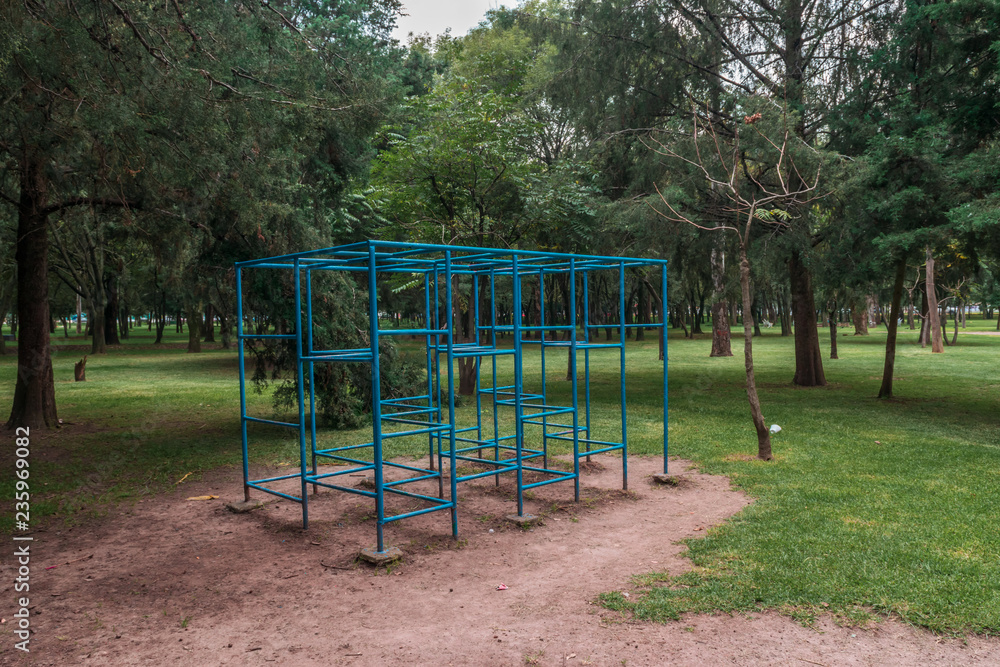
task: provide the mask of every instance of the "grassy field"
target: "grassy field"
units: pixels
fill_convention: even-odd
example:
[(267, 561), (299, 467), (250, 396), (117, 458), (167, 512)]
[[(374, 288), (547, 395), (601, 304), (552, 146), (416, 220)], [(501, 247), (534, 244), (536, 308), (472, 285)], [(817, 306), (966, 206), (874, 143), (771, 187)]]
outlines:
[[(826, 360), (827, 388), (793, 388), (792, 340), (771, 329), (754, 341), (764, 418), (784, 429), (774, 440), (775, 462), (746, 460), (757, 448), (744, 396), (741, 338), (734, 332), (734, 358), (708, 359), (709, 340), (670, 339), (670, 454), (696, 461), (704, 472), (725, 474), (757, 501), (728, 523), (689, 543), (696, 570), (676, 578), (669, 573), (652, 573), (637, 580), (647, 591), (627, 599), (614, 592), (603, 597), (606, 605), (641, 617), (665, 621), (686, 612), (777, 609), (806, 621), (824, 611), (855, 622), (889, 612), (934, 631), (1000, 633), (1000, 537), (996, 529), (1000, 490), (1000, 379), (997, 373), (1000, 337), (967, 334), (970, 330), (993, 331), (996, 322), (974, 321), (942, 355), (915, 345), (916, 333), (902, 329), (897, 357), (896, 399), (878, 401), (885, 328), (862, 338), (841, 329), (839, 360)], [(84, 354), (85, 339), (56, 340), (55, 369), (59, 415), (66, 425), (58, 434), (32, 434), (32, 521), (76, 521), (170, 487), (185, 474), (231, 466), (235, 485), (240, 459), (236, 352), (215, 349), (191, 356), (179, 345), (153, 349), (148, 332), (136, 330), (126, 346), (87, 361), (87, 383), (72, 382), (72, 364)], [(661, 449), (662, 419), (655, 337), (628, 345), (630, 452), (656, 455)], [(618, 424), (617, 353), (594, 353), (592, 365), (595, 437), (613, 436)], [(254, 461), (263, 465), (291, 465), (297, 458), (297, 439), (264, 425), (253, 429)], [(568, 400), (565, 352), (552, 352), (547, 372), (554, 401)], [(10, 405), (16, 367), (13, 353), (0, 358), (0, 403)], [(362, 442), (365, 431), (322, 433), (323, 442)], [(269, 395), (250, 395), (253, 413), (275, 417)], [(427, 444), (397, 442), (390, 454), (418, 454)], [(474, 423), (474, 402), (466, 400), (459, 413), (462, 423)], [(12, 498), (12, 479), (2, 479), (0, 497)], [(5, 506), (0, 527), (9, 532), (11, 511)], [(168, 342), (181, 343), (187, 334), (168, 333)], [(527, 375), (537, 370), (537, 356), (532, 356)], [(828, 352), (827, 330), (822, 329), (822, 346)]]

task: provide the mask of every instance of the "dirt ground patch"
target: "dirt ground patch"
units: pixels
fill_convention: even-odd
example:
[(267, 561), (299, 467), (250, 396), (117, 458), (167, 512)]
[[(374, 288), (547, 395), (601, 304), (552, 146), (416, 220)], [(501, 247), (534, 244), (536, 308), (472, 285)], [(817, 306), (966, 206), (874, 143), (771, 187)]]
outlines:
[[(111, 518), (88, 526), (39, 532), (33, 545), (31, 592), (33, 638), (29, 657), (13, 649), (10, 618), (1, 630), (0, 665), (478, 665), (1000, 665), (1000, 641), (985, 638), (945, 639), (890, 620), (871, 630), (840, 628), (825, 618), (812, 630), (776, 614), (695, 616), (665, 625), (633, 622), (594, 603), (600, 592), (631, 589), (630, 576), (653, 571), (683, 572), (690, 567), (678, 542), (726, 519), (749, 502), (722, 477), (688, 473), (689, 484), (671, 488), (649, 483), (661, 462), (635, 457), (629, 461), (631, 492), (622, 494), (620, 462), (604, 457), (584, 475), (582, 503), (572, 503), (572, 487), (564, 483), (537, 488), (526, 509), (544, 517), (544, 524), (525, 531), (501, 519), (514, 510), (511, 483), (483, 479), (460, 486), (460, 542), (451, 542), (448, 512), (420, 516), (386, 528), (387, 543), (404, 549), (405, 561), (387, 570), (354, 563), (358, 549), (375, 544), (372, 501), (345, 494), (324, 492), (310, 504), (311, 529), (301, 531), (299, 505), (280, 500), (250, 514), (232, 514), (222, 504), (242, 497), (238, 470), (226, 470), (179, 486), (175, 493), (118, 509)], [(3, 556), (3, 581), (13, 582), (12, 558)], [(188, 501), (198, 495), (219, 495), (216, 501)], [(5, 584), (5, 600), (14, 597), (12, 584)]]

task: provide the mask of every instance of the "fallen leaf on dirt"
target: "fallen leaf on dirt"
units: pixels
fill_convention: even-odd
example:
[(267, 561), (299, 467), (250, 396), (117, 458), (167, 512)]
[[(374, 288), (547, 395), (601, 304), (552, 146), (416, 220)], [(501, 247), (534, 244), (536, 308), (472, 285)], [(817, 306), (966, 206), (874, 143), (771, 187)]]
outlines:
[(214, 495), (205, 495), (201, 496), (190, 497), (186, 499), (189, 501), (200, 501), (216, 499), (220, 496)]
[(192, 474), (194, 474), (192, 472), (188, 472), (181, 478), (176, 482), (175, 481), (175, 485), (177, 485), (184, 481), (184, 480)]

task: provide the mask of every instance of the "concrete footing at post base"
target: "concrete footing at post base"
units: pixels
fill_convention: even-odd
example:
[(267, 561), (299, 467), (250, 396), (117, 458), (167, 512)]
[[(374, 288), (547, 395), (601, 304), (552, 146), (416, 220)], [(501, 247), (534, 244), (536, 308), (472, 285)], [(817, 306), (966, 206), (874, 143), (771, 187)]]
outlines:
[(360, 551), (359, 558), (364, 561), (377, 566), (384, 565), (397, 561), (403, 558), (403, 551), (397, 547), (388, 547), (383, 551), (377, 551), (376, 548), (365, 548)]
[(224, 507), (235, 513), (246, 513), (264, 506), (264, 502), (257, 500), (247, 500), (243, 501), (226, 503)]
[(520, 527), (525, 528), (542, 524), (540, 517), (530, 514), (524, 514), (522, 515), (514, 514), (504, 516), (505, 520)]

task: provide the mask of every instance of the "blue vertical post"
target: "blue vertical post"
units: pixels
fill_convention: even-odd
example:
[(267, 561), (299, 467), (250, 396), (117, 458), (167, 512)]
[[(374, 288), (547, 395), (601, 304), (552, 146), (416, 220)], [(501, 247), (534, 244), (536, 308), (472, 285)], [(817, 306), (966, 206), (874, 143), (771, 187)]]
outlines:
[(627, 490), (628, 486), (627, 467), (627, 438), (626, 415), (626, 399), (625, 358), (626, 354), (625, 343), (625, 314), (626, 310), (625, 295), (625, 264), (623, 260), (619, 264), (620, 275), (619, 280), (619, 299), (620, 311), (619, 316), (620, 370), (620, 403), (622, 450), (623, 480), (623, 490)]
[(576, 313), (576, 275), (575, 260), (571, 256), (570, 263), (569, 288), (570, 292), (570, 330), (571, 334), (570, 343), (570, 363), (572, 402), (573, 452), (574, 472), (574, 500), (579, 503), (580, 495), (579, 437), (578, 393), (577, 388), (577, 335), (576, 326), (577, 322)]
[[(311, 359), (308, 363), (309, 375), (309, 390), (311, 449), (311, 469), (314, 477), (317, 473), (317, 431), (314, 363)], [(306, 353), (311, 358), (313, 351), (313, 329), (312, 306), (311, 279), (312, 270), (306, 268), (306, 303), (307, 319), (306, 324), (307, 340)], [(314, 496), (318, 491), (318, 487), (314, 482), (313, 489)]]
[[(433, 368), (432, 355), (431, 347), (432, 345), (432, 335), (428, 332), (425, 337), (426, 349), (427, 391), (427, 405), (428, 409), (434, 408)], [(429, 274), (425, 272), (424, 277), (425, 317), (424, 326), (425, 330), (429, 332), (432, 326), (431, 322), (430, 299), (430, 289)], [(434, 450), (434, 431), (428, 432), (429, 461), (430, 469), (435, 471)], [(438, 423), (440, 423), (440, 415), (438, 415)], [(428, 417), (433, 418), (433, 412)]]
[(241, 431), (243, 462), (244, 493), (245, 501), (249, 502), (250, 496), (248, 458), (247, 409), (245, 377), (245, 357), (243, 333), (243, 302), (241, 278), (242, 269), (237, 266), (235, 283), (237, 295), (237, 328), (240, 395), (241, 421)]
[(306, 478), (307, 472), (305, 425), (305, 412), (303, 354), (303, 322), (301, 298), (301, 272), (299, 259), (294, 260), (295, 281), (295, 308), (297, 387), (299, 418), (300, 479), (303, 529), (308, 529), (308, 499)]
[[(493, 420), (494, 430), (494, 460), (498, 462), (500, 458), (499, 449), (499, 429), (497, 409), (497, 354), (491, 355), (492, 365), (492, 386), (493, 390), (492, 399)], [(495, 281), (496, 277), (494, 268), (490, 268), (490, 295), (491, 317), (491, 345), (495, 351), (497, 343), (496, 337), (497, 315), (495, 293)], [(496, 486), (500, 485), (500, 476), (498, 474), (494, 476)]]
[(661, 328), (663, 344), (663, 473), (668, 474), (668, 375), (667, 326), (667, 267), (664, 263), (661, 272)]
[(368, 291), (370, 326), (370, 344), (372, 357), (371, 372), (373, 419), (373, 459), (375, 478), (377, 525), (377, 550), (380, 554), (385, 551), (384, 536), (384, 487), (382, 459), (381, 412), (378, 305), (377, 306), (376, 255), (374, 245), (369, 244), (368, 281)]
[[(589, 360), (590, 348), (585, 348), (585, 419), (587, 439), (585, 447), (588, 453), (591, 448), (591, 444), (588, 440), (592, 439), (591, 428), (590, 372)], [(585, 343), (589, 343), (589, 286), (588, 282), (589, 276), (589, 271), (583, 271), (583, 278), (584, 320), (584, 327), (583, 331)], [(587, 461), (591, 462), (591, 458), (588, 454)]]
[(522, 380), (521, 309), (521, 285), (517, 254), (512, 254), (513, 293), (513, 340), (515, 349), (514, 370), (515, 426), (515, 439), (517, 490), (517, 502), (518, 516), (523, 516), (523, 469), (522, 456), (523, 440), (522, 411)]
[[(480, 388), (481, 374), (481, 357), (478, 355), (473, 358), (475, 365), (475, 375), (476, 381), (475, 388), (477, 411), (477, 439), (480, 445), (482, 444), (482, 418), (481, 409), (482, 409)], [(480, 318), (479, 279), (478, 272), (473, 275), (472, 299), (475, 301), (474, 309), (474, 324), (472, 333), (473, 341), (473, 345), (478, 346), (480, 341), (479, 325)], [(478, 452), (478, 458), (483, 459), (483, 454), (481, 446)]]
[[(440, 315), (439, 272), (436, 262), (433, 269), (434, 273), (434, 329), (439, 332), (434, 335), (435, 342), (434, 355), (435, 388), (437, 413), (437, 423), (441, 424), (443, 419), (442, 408), (442, 394), (440, 360), (441, 330)], [(434, 433), (437, 441), (437, 449), (439, 492), (439, 497), (444, 498), (443, 478), (442, 439), (442, 434), (439, 430)], [(448, 307), (450, 311), (450, 303)]]
[[(544, 268), (539, 268), (539, 327), (541, 366), (541, 383), (542, 405), (547, 404), (546, 369), (546, 357), (545, 312), (546, 304), (545, 300), (544, 277)], [(543, 468), (547, 468), (547, 417), (545, 416), (546, 409), (542, 408), (542, 422)]]
[(452, 303), (454, 298), (452, 282), (451, 251), (445, 250), (445, 268), (447, 319), (448, 332), (447, 337), (448, 391), (450, 432), (449, 430), (450, 446), (450, 467), (449, 476), (450, 480), (452, 529), (453, 537), (458, 538), (457, 507), (456, 423), (455, 414), (454, 359), (454, 327)]

